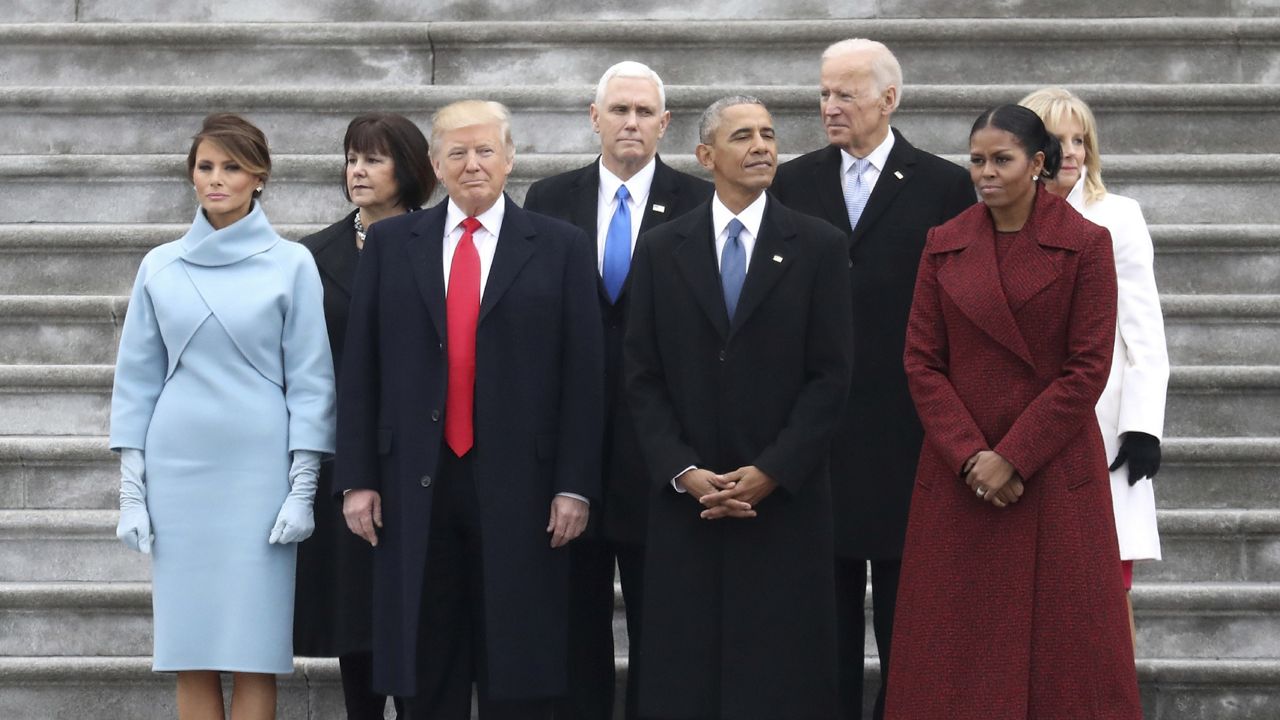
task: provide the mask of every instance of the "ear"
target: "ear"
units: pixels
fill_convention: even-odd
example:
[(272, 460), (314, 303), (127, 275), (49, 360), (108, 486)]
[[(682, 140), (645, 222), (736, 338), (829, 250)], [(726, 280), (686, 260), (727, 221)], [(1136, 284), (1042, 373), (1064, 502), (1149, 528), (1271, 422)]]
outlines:
[(695, 153), (699, 163), (702, 167), (710, 171), (714, 172), (715, 163), (714, 162), (714, 150), (711, 146), (704, 144), (700, 144), (695, 148)]
[(1037, 151), (1037, 153), (1031, 158), (1032, 172), (1036, 177), (1040, 177), (1045, 167), (1045, 155), (1043, 151)]
[(660, 122), (658, 134), (659, 139), (663, 137), (670, 121), (671, 117), (670, 110), (663, 112), (660, 118)]
[(887, 115), (893, 112), (897, 104), (898, 92), (897, 86), (890, 85), (881, 95), (881, 110), (882, 114)]
[(440, 160), (433, 154), (429, 159), (434, 173), (437, 179), (441, 184), (445, 181), (442, 173)]
[(599, 123), (599, 115), (597, 107), (595, 103), (591, 103), (589, 107), (589, 114), (593, 131), (594, 133), (599, 134), (600, 130)]

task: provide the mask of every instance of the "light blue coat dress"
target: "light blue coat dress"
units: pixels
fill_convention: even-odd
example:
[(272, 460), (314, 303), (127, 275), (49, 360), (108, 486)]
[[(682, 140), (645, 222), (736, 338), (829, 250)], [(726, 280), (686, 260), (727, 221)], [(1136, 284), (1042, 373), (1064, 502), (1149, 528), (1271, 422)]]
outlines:
[(135, 282), (119, 348), (112, 401), (110, 447), (144, 449), (146, 494), (153, 532), (154, 671), (203, 670), (281, 673), (292, 672), (292, 622), (296, 545), (271, 545), (267, 539), (289, 488), (290, 452), (295, 450), (334, 451), (334, 377), (323, 312), (321, 283), (311, 255), (305, 248), (278, 236), (256, 202), (249, 215), (223, 230), (214, 230), (200, 210), (186, 236), (153, 249), (143, 260)]

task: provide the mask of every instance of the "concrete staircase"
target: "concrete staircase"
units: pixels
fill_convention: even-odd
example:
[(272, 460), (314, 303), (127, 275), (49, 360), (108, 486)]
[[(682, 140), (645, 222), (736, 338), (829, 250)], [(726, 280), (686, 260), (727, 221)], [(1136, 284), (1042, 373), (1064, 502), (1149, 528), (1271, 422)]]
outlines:
[[(784, 153), (801, 153), (823, 144), (816, 104), (817, 55), (828, 42), (853, 35), (882, 39), (898, 52), (908, 80), (896, 123), (917, 145), (959, 159), (971, 121), (981, 109), (1047, 83), (1067, 84), (1093, 103), (1102, 127), (1108, 186), (1141, 201), (1152, 228), (1173, 364), (1163, 470), (1157, 483), (1166, 562), (1140, 566), (1134, 596), (1139, 628), (1139, 671), (1148, 719), (1275, 719), (1280, 710), (1280, 202), (1280, 0), (1172, 0), (1162, 3), (898, 0), (685, 2), (607, 0), (589, 7), (523, 0), (459, 3), (224, 0), (10, 0), (0, 32), (0, 199), (0, 663), (0, 718), (173, 718), (172, 678), (150, 674), (149, 569), (114, 539), (116, 470), (105, 441), (113, 360), (128, 289), (143, 252), (182, 233), (194, 212), (182, 155), (203, 114), (217, 109), (243, 112), (267, 130), (277, 162), (264, 207), (283, 234), (296, 238), (341, 217), (339, 140), (349, 117), (372, 108), (404, 112), (426, 128), (430, 111), (453, 99), (482, 95), (512, 106), (519, 154), (511, 190), (518, 200), (533, 179), (586, 163), (595, 152), (585, 108), (602, 68), (624, 57), (646, 60), (665, 77), (674, 121), (662, 148), (673, 165), (691, 170), (696, 115), (714, 98), (740, 88), (760, 95), (774, 111)], [(281, 687), (281, 718), (342, 718), (335, 663), (302, 658)]]

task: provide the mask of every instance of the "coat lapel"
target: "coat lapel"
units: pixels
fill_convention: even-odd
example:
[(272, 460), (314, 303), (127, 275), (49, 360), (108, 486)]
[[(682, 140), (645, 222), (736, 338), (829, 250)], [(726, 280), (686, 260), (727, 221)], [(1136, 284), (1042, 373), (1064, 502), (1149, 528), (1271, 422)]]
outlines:
[(790, 266), (792, 261), (790, 240), (796, 233), (788, 217), (778, 209), (780, 205), (768, 198), (759, 234), (756, 240), (736, 312), (730, 326), (730, 335), (735, 334), (758, 307), (778, 280)]
[(997, 342), (1034, 367), (1034, 361), (1006, 300), (997, 265), (994, 241), (994, 228), (986, 211), (974, 215), (977, 219), (970, 230), (962, 234), (969, 239), (968, 245), (951, 248), (961, 251), (937, 271), (939, 284), (967, 318)]
[[(1005, 274), (1008, 279), (1006, 294), (1010, 310), (1015, 314), (1033, 297), (1050, 285), (1060, 274), (1059, 256), (1045, 250), (1040, 239), (1045, 235), (1043, 222), (1038, 221), (1042, 214), (1034, 208), (1028, 220), (1031, 242), (1015, 242), (1009, 250), (1004, 262)], [(1040, 185), (1037, 191), (1036, 204), (1039, 208), (1046, 204), (1047, 191)]]
[(878, 221), (889, 207), (896, 196), (912, 179), (915, 162), (915, 150), (902, 135), (893, 130), (895, 138), (893, 146), (856, 227), (852, 233), (852, 247), (856, 245)]
[(350, 298), (355, 271), (359, 258), (359, 253), (355, 245), (354, 223), (355, 211), (338, 224), (330, 227), (322, 246), (317, 249), (314, 256), (317, 268), (328, 277)]
[(534, 243), (529, 239), (535, 236), (535, 232), (526, 217), (526, 212), (520, 208), (504, 194), (503, 199), (506, 206), (493, 262), (489, 272), (481, 302), (478, 323), (483, 323), (487, 315), (511, 286), (521, 269), (534, 252)]
[(827, 218), (839, 218), (836, 226), (845, 232), (847, 238), (854, 233), (849, 222), (848, 209), (845, 204), (843, 193), (843, 179), (841, 175), (841, 150), (835, 146), (828, 146), (825, 152), (820, 155), (815, 165), (816, 190)]
[(710, 204), (706, 203), (698, 209), (688, 214), (679, 231), (682, 239), (675, 249), (675, 261), (700, 308), (724, 340), (729, 334), (729, 324), (714, 249)]
[(447, 210), (447, 200), (434, 207), (421, 212), (422, 217), (412, 230), (413, 237), (407, 246), (413, 274), (419, 286), (419, 290), (438, 335), (443, 338), (446, 334), (445, 290), (442, 266), (444, 226)]

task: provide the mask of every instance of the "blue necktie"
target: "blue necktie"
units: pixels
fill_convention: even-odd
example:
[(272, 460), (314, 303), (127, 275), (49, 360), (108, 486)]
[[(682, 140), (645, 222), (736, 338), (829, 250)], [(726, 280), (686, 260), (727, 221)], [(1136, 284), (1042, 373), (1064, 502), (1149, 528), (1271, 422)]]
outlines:
[(844, 185), (844, 199), (849, 217), (851, 230), (856, 229), (859, 219), (865, 208), (870, 192), (870, 185), (864, 180), (863, 175), (870, 166), (869, 160), (863, 158), (856, 160), (849, 177)]
[(602, 277), (610, 302), (616, 302), (628, 274), (631, 255), (631, 219), (628, 200), (629, 194), (625, 185), (620, 185), (616, 193), (617, 207), (608, 227), (602, 267)]
[(730, 321), (732, 321), (745, 279), (746, 271), (746, 254), (739, 235), (744, 229), (744, 225), (735, 217), (726, 228), (726, 238), (721, 257), (720, 270), (725, 303)]

